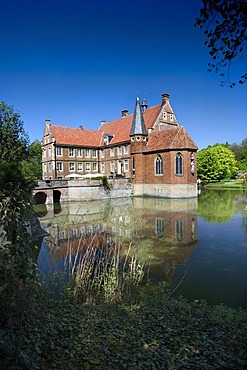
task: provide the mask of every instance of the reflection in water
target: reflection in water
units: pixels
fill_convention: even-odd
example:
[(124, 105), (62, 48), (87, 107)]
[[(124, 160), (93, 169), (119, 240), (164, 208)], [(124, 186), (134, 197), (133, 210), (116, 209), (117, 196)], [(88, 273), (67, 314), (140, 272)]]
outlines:
[(51, 269), (55, 269), (62, 265), (67, 253), (68, 244), (76, 250), (80, 238), (90, 238), (97, 233), (104, 233), (110, 238), (119, 238), (126, 244), (126, 252), (129, 245), (134, 246), (131, 250), (140, 263), (146, 265), (146, 274), (152, 282), (165, 281), (169, 283), (172, 289), (178, 285), (177, 294), (183, 294), (190, 300), (202, 298), (213, 304), (222, 302), (235, 307), (247, 307), (247, 237), (246, 228), (247, 200), (241, 192), (231, 191), (208, 191), (199, 195), (198, 204), (196, 199), (130, 198), (88, 202), (62, 203), (57, 214), (52, 205), (47, 205), (47, 210), (43, 214), (39, 212), (41, 226), (50, 234), (45, 239), (40, 251), (39, 266), (42, 272), (42, 253), (46, 258)]
[(68, 244), (76, 251), (82, 237), (90, 239), (96, 233), (104, 233), (125, 242), (127, 255), (130, 243), (134, 246), (131, 250), (140, 263), (146, 265), (146, 273), (149, 279), (157, 281), (170, 281), (177, 263), (185, 263), (196, 246), (197, 236), (197, 199), (180, 199), (174, 200), (150, 198), (125, 198), (102, 201), (70, 203), (61, 205), (59, 215), (54, 208), (54, 213), (48, 212), (41, 219), (42, 225), (50, 235), (45, 239), (50, 258), (49, 262), (51, 266), (56, 265), (57, 260), (65, 260), (68, 249)]
[(225, 222), (233, 216), (236, 211), (237, 207), (236, 199), (232, 196), (233, 194), (231, 190), (210, 190), (204, 192), (200, 194), (200, 199), (198, 209), (198, 214), (206, 220), (210, 222), (216, 222), (218, 223)]

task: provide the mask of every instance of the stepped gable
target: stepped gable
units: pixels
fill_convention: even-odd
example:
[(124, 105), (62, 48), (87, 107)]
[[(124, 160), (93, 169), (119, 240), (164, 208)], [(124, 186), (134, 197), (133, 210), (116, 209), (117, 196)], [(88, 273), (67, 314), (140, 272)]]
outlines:
[(153, 131), (149, 136), (148, 142), (145, 151), (146, 152), (160, 151), (166, 149), (176, 150), (187, 149), (196, 150), (198, 149), (196, 145), (182, 125), (168, 130), (160, 131)]
[[(113, 144), (130, 141), (130, 135), (133, 118), (134, 114), (129, 115), (125, 116), (112, 121), (106, 123), (99, 128), (99, 132), (102, 132), (106, 134), (113, 134), (113, 138), (109, 144)], [(151, 107), (147, 109), (143, 112), (143, 116), (146, 128), (146, 130), (152, 128), (161, 111), (162, 105), (156, 105), (158, 106)]]
[(62, 126), (51, 125), (50, 128), (52, 136), (55, 138), (56, 142), (57, 145), (82, 146), (93, 146), (98, 147), (100, 144), (102, 135), (103, 134), (98, 131), (94, 130), (87, 130), (81, 127), (77, 128), (74, 128)]

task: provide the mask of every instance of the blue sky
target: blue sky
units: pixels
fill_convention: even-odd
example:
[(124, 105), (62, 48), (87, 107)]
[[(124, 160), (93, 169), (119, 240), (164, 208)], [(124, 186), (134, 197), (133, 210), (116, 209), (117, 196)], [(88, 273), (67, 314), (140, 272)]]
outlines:
[[(193, 27), (201, 5), (201, 0), (154, 0), (150, 1), (142, 0), (34, 0), (11, 0), (1, 3), (0, 24), (1, 56), (0, 61), (0, 99), (19, 112), (31, 142), (36, 139), (41, 140), (46, 119), (50, 119), (53, 124), (77, 127), (81, 125), (89, 129), (98, 129), (101, 120), (110, 121), (121, 116), (121, 111), (126, 108), (132, 113), (134, 109), (136, 96), (147, 99), (149, 106), (161, 103), (161, 93), (170, 93), (172, 106), (180, 125), (185, 127), (200, 149), (218, 142), (240, 143), (247, 135), (247, 107), (246, 100), (247, 84), (233, 89), (220, 87), (220, 76), (207, 72), (207, 64), (210, 60), (207, 49), (204, 45), (205, 39), (202, 30)], [(243, 60), (233, 66), (231, 73), (232, 78), (245, 71)]]

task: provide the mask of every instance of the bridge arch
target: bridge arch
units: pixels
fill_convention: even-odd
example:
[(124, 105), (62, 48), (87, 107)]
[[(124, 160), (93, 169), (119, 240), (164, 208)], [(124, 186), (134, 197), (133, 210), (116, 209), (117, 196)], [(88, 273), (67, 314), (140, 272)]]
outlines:
[(45, 204), (47, 199), (47, 195), (46, 193), (42, 191), (39, 191), (35, 193), (34, 196), (34, 200), (35, 204)]
[(53, 191), (53, 203), (56, 203), (60, 201), (61, 195), (61, 191), (60, 191), (56, 189)]

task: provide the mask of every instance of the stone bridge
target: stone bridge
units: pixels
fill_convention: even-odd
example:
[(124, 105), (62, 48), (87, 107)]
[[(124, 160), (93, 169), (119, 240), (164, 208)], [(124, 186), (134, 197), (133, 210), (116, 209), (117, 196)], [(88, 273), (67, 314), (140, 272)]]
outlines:
[(39, 181), (38, 186), (33, 191), (34, 203), (39, 204), (43, 203), (48, 204), (52, 204), (59, 201), (71, 201), (90, 200), (114, 198), (128, 197), (133, 195), (133, 189), (131, 180), (125, 179), (120, 179), (108, 180), (108, 184), (107, 187), (102, 185), (101, 180), (97, 179), (78, 179), (74, 180), (55, 180)]

